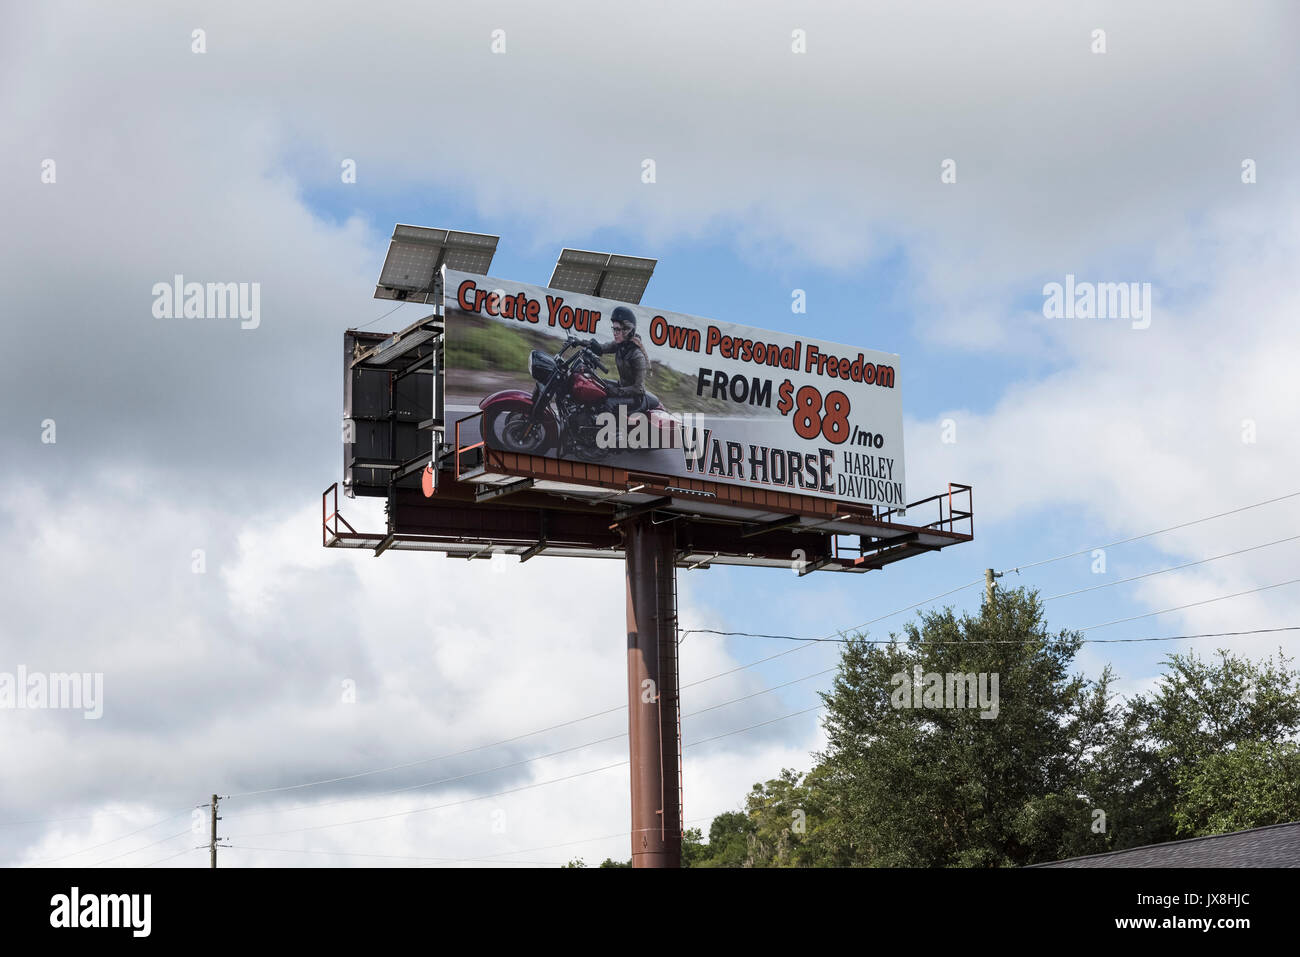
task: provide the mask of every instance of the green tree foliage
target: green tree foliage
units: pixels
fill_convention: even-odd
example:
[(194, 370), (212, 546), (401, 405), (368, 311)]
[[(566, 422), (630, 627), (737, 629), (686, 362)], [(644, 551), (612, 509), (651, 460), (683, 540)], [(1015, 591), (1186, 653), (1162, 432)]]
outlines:
[(747, 815), (742, 812), (726, 812), (715, 817), (711, 823), (707, 848), (709, 853), (707, 858), (697, 863), (696, 866), (722, 867), (743, 867), (749, 864), (749, 844), (753, 831)]
[(692, 857), (690, 866), (709, 867), (787, 867), (830, 866), (839, 863), (828, 850), (826, 828), (835, 818), (826, 804), (828, 796), (823, 785), (823, 770), (816, 768), (806, 776), (785, 768), (777, 778), (755, 785), (746, 799), (744, 811), (723, 813), (713, 819), (708, 845), (700, 845)]
[(1250, 742), (1208, 757), (1192, 766), (1181, 768), (1175, 776), (1179, 792), (1173, 815), (1180, 834), (1198, 835), (1220, 833), (1300, 820), (1300, 748), (1293, 742), (1276, 743)]
[(1151, 803), (1164, 814), (1166, 839), (1214, 833), (1300, 819), (1300, 805), (1285, 776), (1294, 769), (1294, 746), (1288, 743), (1300, 730), (1300, 675), (1289, 668), (1292, 660), (1282, 656), (1256, 663), (1219, 650), (1216, 660), (1205, 660), (1194, 654), (1172, 654), (1166, 661), (1167, 671), (1152, 694), (1136, 696), (1129, 706), (1134, 725), (1142, 729), (1133, 747), (1147, 770)]
[(698, 828), (689, 828), (684, 831), (682, 845), (682, 867), (688, 867), (699, 866), (701, 862), (709, 856), (708, 848), (703, 842), (702, 830)]
[[(978, 616), (956, 617), (950, 609), (929, 613), (905, 629), (904, 640), (876, 646), (859, 639), (847, 642), (832, 690), (823, 695), (827, 708), (827, 788), (841, 814), (834, 850), (857, 866), (1014, 866), (1059, 855), (1063, 826), (1087, 829), (1088, 809), (1076, 786), (1079, 767), (1099, 742), (1110, 680), (1108, 672), (1095, 684), (1068, 672), (1082, 641), (1076, 633), (1049, 634), (1037, 598), (1022, 591), (999, 592)], [(912, 679), (918, 666), (923, 674), (979, 675), (990, 692), (995, 674), (998, 681), (997, 707), (913, 707), (910, 697), (899, 707), (899, 675)]]

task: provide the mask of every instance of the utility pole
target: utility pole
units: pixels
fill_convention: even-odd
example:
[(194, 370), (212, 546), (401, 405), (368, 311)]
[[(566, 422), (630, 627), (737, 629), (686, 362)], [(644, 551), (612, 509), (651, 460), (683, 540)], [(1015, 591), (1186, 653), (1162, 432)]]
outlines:
[(214, 870), (217, 866), (217, 821), (220, 819), (217, 814), (218, 804), (219, 799), (217, 794), (212, 794), (211, 799), (211, 815), (210, 842), (209, 846), (210, 854), (210, 867)]
[(631, 863), (634, 868), (680, 868), (682, 831), (675, 577), (675, 527), (671, 522), (656, 523), (649, 512), (624, 521), (621, 526), (625, 539), (629, 734), (631, 781)]
[(995, 585), (995, 579), (1002, 577), (1003, 573), (997, 572), (992, 568), (988, 568), (985, 572), (986, 594), (985, 592), (986, 604), (991, 604), (993, 600), (994, 589)]

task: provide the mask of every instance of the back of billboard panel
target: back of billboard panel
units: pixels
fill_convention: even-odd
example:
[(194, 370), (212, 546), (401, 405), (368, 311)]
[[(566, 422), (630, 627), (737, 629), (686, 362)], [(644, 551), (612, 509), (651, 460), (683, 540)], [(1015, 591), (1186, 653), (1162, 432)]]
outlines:
[(874, 506), (897, 507), (905, 504), (899, 356), (515, 282), (447, 270), (444, 415), (450, 432), (459, 420), (462, 446), (482, 439), (493, 448), (579, 461), (598, 462), (639, 472), (779, 490)]

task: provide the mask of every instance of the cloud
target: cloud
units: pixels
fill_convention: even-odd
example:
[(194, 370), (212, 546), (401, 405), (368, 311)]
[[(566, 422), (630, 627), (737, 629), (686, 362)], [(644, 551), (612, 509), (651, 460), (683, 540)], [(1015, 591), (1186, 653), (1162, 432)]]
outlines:
[[(285, 830), (457, 801), (471, 801), (436, 826), (480, 813), (479, 797), (626, 760), (624, 587), (618, 562), (507, 559), (496, 575), (479, 563), (398, 552), (376, 562), (369, 553), (319, 548), (315, 510), (227, 529), (224, 512), (129, 501), (120, 493), (93, 503), (29, 492), (7, 496), (0, 509), (14, 524), (10, 557), (24, 575), (7, 590), (7, 659), (35, 670), (103, 671), (105, 714), (99, 722), (56, 711), (7, 712), (0, 759), (25, 773), (7, 778), (0, 793), (6, 821), (77, 816), (84, 807), (114, 810), (41, 833), (8, 828), (2, 836), (9, 859), (42, 860), (106, 841), (215, 792), (236, 795), (230, 814), (261, 812), (242, 833)], [(766, 687), (756, 675), (741, 670), (686, 690), (684, 712), (711, 708), (689, 724), (692, 742), (798, 711), (775, 694), (725, 708), (712, 707)], [(688, 681), (730, 672), (739, 664), (717, 643), (699, 640), (690, 647)], [(757, 755), (792, 731), (776, 724), (733, 740), (729, 753)], [(398, 822), (361, 832), (388, 835), (401, 847), (415, 825)], [(545, 798), (530, 790), (504, 805), (519, 810), (572, 797)], [(691, 766), (707, 781), (713, 758), (691, 755)], [(204, 571), (195, 573), (194, 543), (206, 547)], [(275, 810), (304, 802), (329, 805), (309, 812)], [(457, 855), (470, 857), (483, 844), (464, 838)], [(347, 780), (303, 790), (294, 785), (339, 777)], [(92, 517), (106, 508), (118, 518), (108, 526)], [(684, 615), (695, 614), (689, 587), (681, 600)], [(352, 778), (358, 771), (396, 766), (392, 771)]]

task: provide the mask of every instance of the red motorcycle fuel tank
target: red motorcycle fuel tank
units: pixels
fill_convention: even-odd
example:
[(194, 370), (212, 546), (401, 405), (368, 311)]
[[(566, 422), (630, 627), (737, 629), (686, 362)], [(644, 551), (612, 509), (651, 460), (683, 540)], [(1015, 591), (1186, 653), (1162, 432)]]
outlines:
[(592, 403), (601, 402), (607, 397), (607, 389), (593, 377), (586, 374), (579, 374), (572, 381), (571, 394), (575, 400), (582, 403)]

